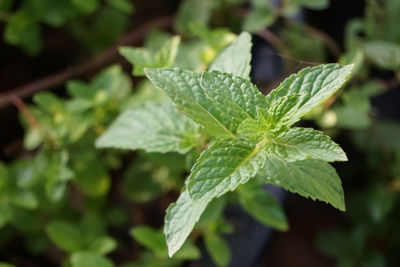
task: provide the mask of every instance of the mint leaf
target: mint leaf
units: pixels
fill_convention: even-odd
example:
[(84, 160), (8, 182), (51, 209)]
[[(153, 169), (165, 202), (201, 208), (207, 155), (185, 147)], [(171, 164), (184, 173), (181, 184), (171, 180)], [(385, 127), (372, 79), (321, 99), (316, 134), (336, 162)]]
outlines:
[(322, 160), (330, 162), (335, 161), (347, 161), (346, 155), (339, 145), (332, 141), (330, 137), (319, 131), (309, 128), (299, 128), (295, 127), (281, 133), (271, 140), (266, 147), (267, 152), (286, 161), (291, 161), (302, 160), (310, 157), (316, 159)]
[(259, 170), (263, 168), (265, 159), (264, 140), (257, 143), (251, 141), (236, 139), (223, 139), (216, 142), (203, 152), (193, 167), (190, 175), (187, 181), (187, 187), (191, 198), (195, 200), (199, 200), (203, 198), (211, 198), (218, 197), (229, 191), (233, 191), (238, 185), (245, 183), (251, 178), (255, 176)]
[(228, 266), (228, 265), (231, 260), (231, 252), (228, 243), (219, 235), (216, 233), (212, 232), (210, 233), (206, 233), (204, 236), (204, 243), (207, 250), (210, 255), (218, 267), (219, 266)]
[(199, 133), (199, 128), (195, 123), (180, 112), (170, 102), (158, 103), (151, 103), (151, 102), (137, 108), (123, 112), (112, 125), (96, 142), (96, 146), (101, 148), (112, 147), (126, 149), (142, 149), (148, 152), (158, 152), (163, 153), (173, 151), (184, 153), (191, 149), (196, 144)]
[[(144, 226), (137, 226), (130, 230), (130, 234), (142, 245), (153, 252), (160, 259), (164, 259), (168, 257), (167, 251), (167, 247), (163, 232), (162, 231), (156, 230), (148, 226), (142, 225)], [(177, 252), (174, 256), (175, 259), (190, 260), (194, 260), (200, 258), (200, 252), (198, 248), (189, 240), (187, 240)]]
[(167, 255), (167, 247), (165, 242), (164, 235), (160, 232), (148, 226), (142, 225), (144, 226), (137, 226), (131, 229), (130, 232), (131, 236), (136, 240), (142, 245), (148, 249), (153, 251), (157, 257), (161, 258), (165, 258)]
[(240, 186), (238, 191), (239, 195), (239, 201), (244, 210), (250, 214), (258, 221), (267, 226), (273, 227), (278, 230), (284, 231), (288, 230), (288, 223), (284, 211), (279, 203), (269, 192), (262, 188), (262, 184), (255, 179), (250, 182), (244, 185)]
[(184, 243), (186, 239), (189, 235), (193, 228), (210, 201), (210, 199), (204, 198), (197, 201), (193, 201), (189, 196), (188, 192), (186, 190), (181, 193), (176, 203), (170, 205), (166, 212), (164, 230), (165, 235), (168, 248), (168, 254), (171, 258), (175, 254)]
[(216, 102), (221, 109), (225, 108), (227, 113), (231, 116), (237, 116), (240, 122), (249, 117), (254, 118), (256, 117), (257, 107), (267, 107), (265, 104), (265, 98), (258, 89), (257, 87), (253, 85), (250, 81), (237, 76), (235, 76), (229, 73), (222, 73), (218, 71), (214, 71), (210, 72), (204, 72), (201, 76), (201, 85), (209, 98)]
[(305, 68), (296, 74), (291, 75), (289, 78), (285, 79), (280, 86), (267, 95), (266, 100), (268, 106), (272, 105), (282, 97), (293, 95), (298, 95), (303, 97), (298, 103), (296, 111), (288, 122), (288, 126), (294, 123), (313, 108), (326, 100), (346, 83), (350, 77), (353, 65), (341, 66), (337, 64), (327, 64), (309, 68)]
[(340, 180), (334, 168), (324, 161), (312, 159), (307, 159), (299, 161), (289, 162), (273, 156), (271, 156), (266, 159), (265, 167), (259, 174), (267, 182), (284, 188), (292, 192), (297, 193), (305, 197), (309, 197), (314, 200), (317, 199), (328, 203), (342, 211), (345, 211), (344, 195)]
[(83, 252), (77, 252), (72, 254), (70, 259), (72, 267), (113, 267), (114, 265), (113, 263), (106, 258), (91, 252), (85, 252), (81, 251)]
[(165, 42), (163, 46), (157, 51), (153, 51), (149, 49), (145, 48), (125, 47), (121, 47), (119, 50), (122, 56), (124, 56), (133, 66), (133, 74), (137, 76), (145, 76), (144, 69), (145, 68), (170, 67), (172, 66), (174, 62), (178, 52), (178, 48), (180, 43), (180, 36), (175, 36)]
[(82, 241), (83, 239), (82, 234), (79, 228), (73, 224), (63, 221), (53, 221), (47, 225), (46, 230), (49, 237), (51, 241), (64, 251), (69, 252), (73, 252), (82, 249), (84, 245)]
[(173, 69), (166, 68), (162, 69), (147, 69), (146, 72), (147, 77), (157, 86), (164, 90), (174, 103), (179, 107), (189, 116), (195, 121), (200, 124), (210, 133), (216, 136), (233, 137), (234, 133), (229, 129), (229, 125), (236, 125), (237, 120), (228, 114), (222, 114), (217, 105), (209, 98), (200, 84), (200, 74), (191, 71), (175, 68)]
[(400, 46), (396, 43), (384, 41), (371, 41), (364, 44), (364, 51), (369, 60), (370, 60), (378, 66), (384, 69), (393, 70), (398, 70), (400, 67)]
[(251, 40), (251, 35), (246, 32), (242, 32), (235, 41), (218, 55), (215, 59), (211, 65), (209, 69), (210, 71), (215, 70), (233, 74), (231, 75), (239, 76), (245, 79), (249, 78), (251, 68), (250, 64), (251, 58), (251, 49), (252, 45)]

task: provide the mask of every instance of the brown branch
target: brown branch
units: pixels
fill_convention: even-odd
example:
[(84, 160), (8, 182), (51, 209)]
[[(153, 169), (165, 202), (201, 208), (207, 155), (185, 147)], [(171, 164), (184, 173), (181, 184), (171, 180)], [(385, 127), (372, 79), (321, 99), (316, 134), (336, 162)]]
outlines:
[(0, 98), (0, 109), (9, 105), (15, 97), (22, 99), (30, 96), (37, 92), (55, 87), (61, 85), (65, 82), (73, 77), (79, 76), (91, 71), (97, 70), (105, 66), (118, 56), (118, 47), (122, 45), (136, 44), (143, 39), (146, 33), (152, 28), (163, 28), (171, 26), (173, 21), (173, 16), (167, 16), (154, 19), (137, 27), (119, 40), (111, 47), (96, 57), (90, 60), (78, 65), (70, 67), (58, 73), (53, 74), (20, 87), (12, 89), (9, 93), (3, 94)]
[(38, 121), (36, 119), (30, 111), (26, 106), (24, 102), (18, 96), (14, 95), (10, 95), (10, 100), (18, 109), (25, 118), (27, 122), (32, 128), (36, 128), (36, 129), (40, 128)]

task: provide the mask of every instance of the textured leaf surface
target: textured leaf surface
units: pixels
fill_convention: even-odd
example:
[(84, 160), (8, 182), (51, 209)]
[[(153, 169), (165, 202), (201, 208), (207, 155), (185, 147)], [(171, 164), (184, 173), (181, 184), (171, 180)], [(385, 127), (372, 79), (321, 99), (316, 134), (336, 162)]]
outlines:
[(287, 162), (276, 157), (271, 156), (266, 159), (264, 170), (260, 174), (267, 182), (284, 188), (292, 192), (297, 193), (305, 197), (309, 197), (314, 200), (317, 199), (330, 204), (334, 207), (343, 211), (345, 210), (344, 195), (341, 182), (334, 168), (324, 161), (312, 159), (300, 160), (302, 161)]
[(349, 78), (353, 65), (342, 66), (335, 64), (327, 64), (310, 68), (306, 68), (288, 78), (277, 88), (270, 93), (266, 98), (268, 105), (272, 105), (275, 101), (279, 101), (279, 98), (292, 95), (299, 95), (303, 97), (297, 106), (298, 107), (292, 118), (288, 123), (292, 124), (297, 121), (314, 107), (318, 105), (326, 100), (344, 85)]
[(332, 141), (330, 137), (319, 131), (309, 128), (298, 128), (296, 127), (283, 132), (273, 139), (266, 147), (268, 153), (278, 157), (286, 161), (291, 161), (302, 160), (308, 158), (312, 158), (331, 162), (334, 161), (346, 161), (347, 159), (346, 155), (339, 145)]
[(126, 111), (120, 115), (114, 123), (96, 142), (96, 147), (112, 147), (126, 149), (142, 149), (148, 152), (159, 152), (163, 153), (173, 151), (184, 153), (188, 151), (196, 142), (199, 128), (196, 124), (184, 115), (169, 102), (163, 103), (148, 103), (143, 106), (136, 109)]
[(224, 73), (217, 71), (210, 72), (204, 72), (201, 77), (201, 85), (209, 97), (215, 101), (219, 105), (228, 109), (226, 112), (232, 116), (237, 113), (230, 113), (236, 110), (241, 119), (250, 117), (255, 119), (257, 111), (256, 111), (257, 107), (267, 107), (266, 104), (265, 98), (261, 93), (256, 86), (253, 85), (250, 81), (237, 76), (235, 76), (229, 73)]
[(175, 104), (182, 108), (185, 113), (208, 130), (212, 134), (218, 136), (229, 136), (233, 137), (234, 135), (231, 129), (229, 129), (229, 125), (235, 125), (237, 120), (228, 114), (224, 113), (219, 109), (214, 101), (209, 98), (200, 84), (200, 74), (187, 70), (163, 68), (165, 69), (147, 69), (146, 72), (148, 78), (157, 86), (165, 91)]
[(254, 177), (263, 166), (265, 158), (265, 152), (263, 149), (263, 142), (258, 143), (242, 140), (234, 139), (236, 140), (222, 140), (211, 145), (199, 158), (195, 165), (193, 166), (192, 171), (187, 181), (187, 186), (191, 198), (198, 200), (206, 197), (211, 199), (222, 195), (229, 191), (233, 190), (239, 185), (247, 182), (250, 178)]
[(248, 79), (250, 72), (251, 68), (250, 64), (251, 58), (251, 49), (252, 45), (251, 40), (251, 35), (246, 32), (242, 32), (234, 42), (219, 54), (211, 65), (209, 70), (215, 70), (223, 72), (228, 73)]
[(168, 249), (168, 253), (171, 258), (178, 250), (183, 244), (202, 214), (210, 200), (211, 199), (204, 198), (197, 201), (193, 201), (189, 196), (188, 192), (186, 190), (181, 193), (176, 203), (170, 205), (166, 213), (165, 220), (164, 231), (166, 238)]

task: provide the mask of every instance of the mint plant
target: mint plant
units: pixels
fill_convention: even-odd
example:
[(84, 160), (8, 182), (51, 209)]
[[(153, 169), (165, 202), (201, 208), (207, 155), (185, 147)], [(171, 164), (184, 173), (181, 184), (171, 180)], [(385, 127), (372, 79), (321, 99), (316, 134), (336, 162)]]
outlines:
[[(167, 114), (160, 104), (145, 116), (160, 116), (162, 122), (155, 126), (133, 114), (124, 113), (97, 142), (97, 147), (114, 147), (163, 152), (170, 150), (182, 153), (197, 145), (196, 135), (205, 135), (212, 142), (201, 154), (192, 168), (183, 190), (176, 203), (169, 207), (166, 214), (164, 230), (170, 256), (174, 255), (180, 248), (211, 201), (239, 187), (245, 208), (252, 206), (245, 200), (258, 199), (257, 189), (252, 197), (251, 190), (241, 189), (239, 186), (256, 179), (262, 183), (273, 184), (307, 197), (324, 201), (341, 210), (345, 210), (343, 191), (338, 175), (328, 162), (348, 160), (340, 147), (320, 131), (308, 128), (291, 127), (312, 109), (326, 100), (346, 83), (350, 77), (353, 65), (341, 66), (334, 63), (305, 69), (289, 77), (267, 96), (262, 95), (258, 88), (249, 81), (251, 39), (249, 34), (244, 32), (225, 50), (216, 58), (207, 71), (200, 73), (178, 68), (159, 68), (145, 69), (146, 76), (169, 97), (176, 106), (170, 105), (171, 109)], [(149, 106), (143, 106), (142, 111), (146, 110)], [(178, 112), (171, 112), (174, 107)], [(288, 228), (284, 224), (281, 229)]]

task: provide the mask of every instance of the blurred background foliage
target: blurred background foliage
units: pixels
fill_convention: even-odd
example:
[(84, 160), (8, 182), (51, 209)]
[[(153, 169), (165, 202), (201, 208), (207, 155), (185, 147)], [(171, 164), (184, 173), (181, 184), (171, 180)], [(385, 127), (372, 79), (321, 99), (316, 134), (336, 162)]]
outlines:
[[(233, 193), (212, 203), (200, 220), (195, 231), (175, 257), (169, 259), (161, 226), (165, 210), (176, 198), (190, 169), (202, 148), (195, 148), (178, 153), (167, 154), (94, 149), (95, 141), (123, 111), (131, 110), (138, 114), (148, 103), (161, 107), (166, 97), (143, 78), (143, 68), (176, 66), (203, 72), (219, 53), (243, 30), (253, 33), (254, 39), (252, 79), (267, 93), (287, 75), (302, 68), (327, 62), (354, 63), (356, 67), (352, 82), (324, 104), (310, 112), (305, 123), (318, 127), (340, 143), (348, 154), (349, 162), (337, 166), (343, 180), (346, 196), (347, 212), (336, 215), (336, 229), (325, 227), (312, 245), (335, 262), (326, 262), (338, 266), (400, 266), (400, 232), (396, 230), (399, 223), (400, 159), (399, 89), (400, 69), (400, 0), (366, 0), (348, 5), (356, 10), (351, 17), (345, 9), (348, 2), (336, 0), (203, 0), (151, 1), (146, 5), (141, 1), (119, 0), (0, 0), (0, 16), (5, 60), (2, 64), (2, 97), (17, 107), (24, 134), (15, 124), (15, 109), (2, 104), (2, 144), (0, 170), (0, 254), (1, 266), (132, 266), (182, 266), (186, 261), (198, 262), (207, 252), (216, 266), (229, 266), (232, 255), (225, 236), (235, 232), (234, 223), (227, 220), (224, 211), (225, 207), (238, 202), (238, 196)], [(175, 15), (167, 28), (146, 27), (144, 36), (136, 46), (124, 43), (118, 52), (126, 59), (118, 58), (96, 65), (105, 69), (81, 74), (65, 82), (64, 86), (52, 86), (53, 91), (37, 92), (24, 102), (13, 92), (12, 87), (96, 56), (104, 56), (108, 48), (128, 35), (136, 34), (143, 22), (166, 15)], [(254, 195), (255, 202), (240, 203), (246, 211), (259, 208), (267, 214), (276, 201), (264, 196)], [(283, 230), (264, 218), (255, 218), (258, 222)], [(289, 216), (291, 227), (296, 228), (295, 221)], [(208, 137), (198, 142), (205, 147)], [(25, 77), (24, 71), (30, 68), (31, 74)], [(253, 194), (264, 194), (250, 190)], [(50, 53), (45, 49), (55, 49)]]

